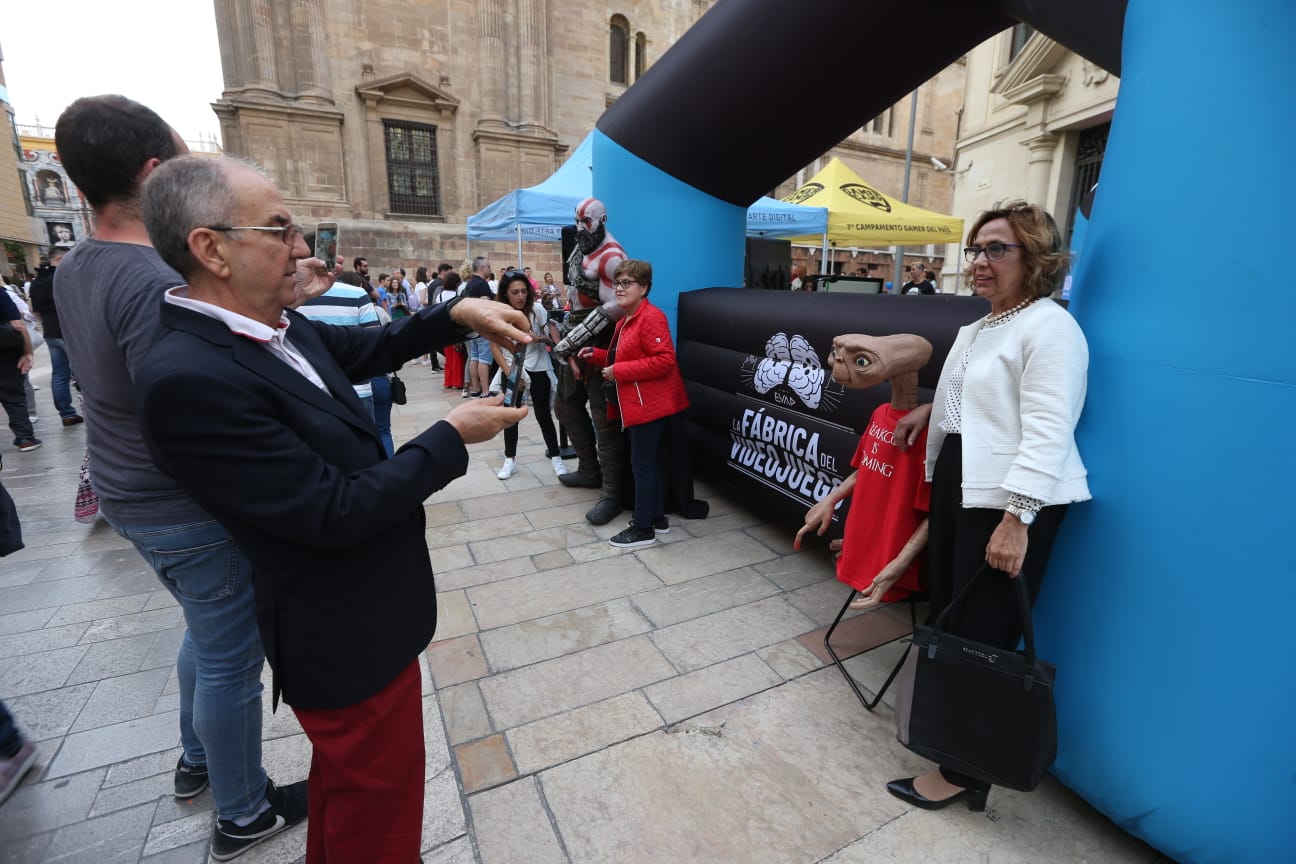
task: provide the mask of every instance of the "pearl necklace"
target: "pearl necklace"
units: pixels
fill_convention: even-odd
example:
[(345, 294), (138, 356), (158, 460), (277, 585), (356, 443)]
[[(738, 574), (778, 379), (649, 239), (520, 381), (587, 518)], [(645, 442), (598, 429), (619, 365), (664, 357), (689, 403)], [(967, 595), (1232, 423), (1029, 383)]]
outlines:
[(1015, 306), (1009, 309), (999, 313), (990, 314), (985, 317), (983, 327), (990, 327), (999, 325), (1005, 323), (1035, 301), (1037, 298), (1032, 297), (1023, 300)]

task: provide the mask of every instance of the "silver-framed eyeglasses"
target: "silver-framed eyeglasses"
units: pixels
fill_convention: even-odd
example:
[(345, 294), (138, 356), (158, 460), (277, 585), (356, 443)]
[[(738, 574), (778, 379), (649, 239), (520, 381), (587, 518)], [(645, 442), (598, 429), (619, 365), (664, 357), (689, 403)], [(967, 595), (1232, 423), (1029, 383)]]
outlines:
[(965, 247), (963, 251), (965, 259), (968, 263), (975, 263), (976, 259), (984, 252), (988, 261), (995, 262), (1003, 260), (1008, 248), (1024, 248), (1022, 244), (993, 242), (983, 246), (977, 245)]
[(626, 280), (614, 281), (613, 284), (614, 288), (621, 289), (627, 289), (630, 285), (639, 284), (638, 280), (630, 280)]
[(302, 231), (297, 225), (290, 223), (286, 225), (276, 226), (205, 226), (210, 230), (221, 232), (244, 231), (254, 231), (280, 234), (283, 242), (287, 247), (292, 247), (298, 237), (302, 235)]

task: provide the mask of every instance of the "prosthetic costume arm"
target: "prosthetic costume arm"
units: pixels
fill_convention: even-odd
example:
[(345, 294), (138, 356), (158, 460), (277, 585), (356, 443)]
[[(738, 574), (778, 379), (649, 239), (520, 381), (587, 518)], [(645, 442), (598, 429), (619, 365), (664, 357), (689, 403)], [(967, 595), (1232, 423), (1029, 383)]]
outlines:
[(560, 360), (565, 360), (575, 355), (581, 348), (612, 327), (625, 313), (614, 302), (609, 310), (608, 304), (595, 308), (579, 322), (572, 326), (554, 348), (554, 355)]

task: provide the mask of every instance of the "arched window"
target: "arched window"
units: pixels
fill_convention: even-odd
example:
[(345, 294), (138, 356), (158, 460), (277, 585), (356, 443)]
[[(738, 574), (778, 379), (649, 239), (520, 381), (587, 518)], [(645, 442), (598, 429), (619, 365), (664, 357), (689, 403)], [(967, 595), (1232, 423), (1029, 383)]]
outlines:
[(643, 75), (646, 67), (646, 35), (641, 31), (635, 35), (634, 77), (636, 81)]
[(609, 36), (609, 78), (612, 83), (623, 84), (628, 84), (630, 28), (627, 19), (620, 15), (615, 15), (611, 18)]

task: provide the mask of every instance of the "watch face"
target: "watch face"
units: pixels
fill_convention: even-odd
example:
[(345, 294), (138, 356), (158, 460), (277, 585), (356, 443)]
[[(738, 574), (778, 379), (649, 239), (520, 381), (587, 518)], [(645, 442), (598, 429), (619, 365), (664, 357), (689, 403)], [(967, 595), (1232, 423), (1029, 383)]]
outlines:
[(1024, 510), (1019, 513), (1018, 517), (1022, 524), (1028, 526), (1034, 523), (1036, 514), (1030, 511), (1026, 511)]

